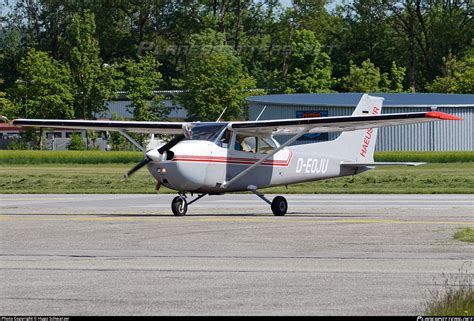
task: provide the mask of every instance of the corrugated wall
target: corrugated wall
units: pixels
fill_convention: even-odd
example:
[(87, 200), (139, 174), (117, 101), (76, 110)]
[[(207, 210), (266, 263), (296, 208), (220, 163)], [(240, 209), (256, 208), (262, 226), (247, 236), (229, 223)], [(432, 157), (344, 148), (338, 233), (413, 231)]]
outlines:
[[(380, 128), (376, 148), (377, 151), (474, 151), (474, 107), (440, 107), (436, 110), (465, 118), (464, 121), (441, 121), (430, 123), (395, 126)], [(338, 116), (351, 115), (354, 109), (351, 107), (328, 107), (284, 105), (276, 105), (266, 104), (268, 106), (259, 120), (295, 118), (297, 111), (328, 111), (328, 116)], [(414, 112), (431, 111), (428, 108), (412, 107), (383, 107), (383, 114), (392, 113)], [(261, 113), (264, 104), (250, 103), (249, 105), (250, 119), (253, 120)], [(340, 133), (329, 133), (329, 140), (335, 139)], [(286, 137), (282, 137), (278, 140), (283, 141)], [(299, 142), (300, 143), (308, 143), (309, 141)]]
[[(108, 119), (112, 118), (112, 113), (113, 113), (122, 118), (129, 119), (133, 118), (133, 114), (129, 112), (128, 108), (132, 101), (120, 100), (116, 100), (114, 101), (109, 101), (107, 104), (107, 111), (98, 114), (97, 116), (101, 118), (108, 118)], [(164, 99), (166, 100), (162, 100), (163, 104), (167, 107), (175, 107), (171, 112), (169, 116), (171, 118), (185, 119), (187, 116), (186, 110), (178, 104), (174, 106), (172, 100)]]

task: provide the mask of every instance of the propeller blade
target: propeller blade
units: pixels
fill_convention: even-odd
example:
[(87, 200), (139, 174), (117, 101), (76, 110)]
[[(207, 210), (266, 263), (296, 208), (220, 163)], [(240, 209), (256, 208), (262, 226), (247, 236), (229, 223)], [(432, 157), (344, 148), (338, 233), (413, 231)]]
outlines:
[(124, 175), (123, 179), (125, 180), (129, 177), (135, 172), (152, 161), (150, 158), (146, 158), (136, 165)]
[[(126, 173), (123, 177), (124, 180), (128, 179), (131, 175), (150, 162), (153, 161), (153, 156), (160, 156), (158, 155), (153, 155), (154, 151), (157, 151), (152, 149), (149, 153), (150, 157), (146, 156), (144, 160), (143, 160)], [(175, 137), (170, 141), (162, 146), (157, 150), (160, 155), (161, 155), (173, 147), (178, 143), (186, 137), (182, 134)]]
[(178, 143), (185, 138), (185, 135), (182, 134), (175, 137), (170, 141), (164, 145), (159, 148), (158, 151), (161, 155), (162, 154), (167, 151), (173, 147)]

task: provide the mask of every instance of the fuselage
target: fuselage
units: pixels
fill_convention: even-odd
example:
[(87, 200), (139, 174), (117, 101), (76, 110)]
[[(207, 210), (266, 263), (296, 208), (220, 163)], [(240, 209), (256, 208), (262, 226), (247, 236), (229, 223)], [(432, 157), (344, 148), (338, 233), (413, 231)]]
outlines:
[(308, 144), (283, 148), (254, 168), (245, 175), (228, 185), (223, 184), (268, 155), (271, 151), (260, 152), (256, 151), (250, 152), (220, 146), (214, 142), (203, 140), (185, 140), (172, 147), (170, 159), (148, 163), (148, 169), (158, 182), (169, 188), (179, 191), (202, 193), (222, 193), (248, 190), (249, 184), (260, 188), (304, 182), (356, 174), (354, 171), (340, 166), (341, 162), (348, 160), (329, 155), (326, 148), (318, 148), (326, 143)]

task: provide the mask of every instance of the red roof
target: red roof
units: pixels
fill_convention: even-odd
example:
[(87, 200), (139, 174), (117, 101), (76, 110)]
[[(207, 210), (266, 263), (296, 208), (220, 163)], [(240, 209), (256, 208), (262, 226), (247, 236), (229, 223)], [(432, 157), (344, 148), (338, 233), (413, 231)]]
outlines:
[(20, 129), (18, 127), (10, 125), (11, 124), (5, 123), (0, 123), (0, 131), (20, 131)]

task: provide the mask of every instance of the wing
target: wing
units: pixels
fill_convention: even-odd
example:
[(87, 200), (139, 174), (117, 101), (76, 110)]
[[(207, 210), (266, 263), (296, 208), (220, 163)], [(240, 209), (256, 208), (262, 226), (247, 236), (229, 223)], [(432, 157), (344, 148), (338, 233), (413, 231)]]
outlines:
[(183, 134), (186, 123), (182, 122), (163, 122), (141, 121), (119, 121), (97, 120), (64, 120), (42, 119), (16, 119), (11, 122), (12, 125), (19, 127), (42, 127), (55, 128), (78, 129), (87, 129), (101, 131), (121, 131), (125, 130), (129, 132), (143, 133), (176, 134)]
[(309, 133), (321, 133), (347, 131), (388, 126), (428, 122), (438, 120), (463, 120), (463, 118), (440, 112), (429, 111), (431, 112), (404, 113), (375, 115), (342, 116), (334, 117), (321, 117), (290, 119), (257, 121), (253, 121), (231, 122), (229, 125), (230, 129), (240, 132), (252, 134), (261, 134), (284, 135), (300, 133), (302, 131)]
[[(250, 134), (277, 135), (285, 135), (299, 133), (302, 131), (309, 133), (318, 133), (347, 131), (396, 125), (426, 122), (437, 120), (462, 120), (462, 118), (440, 112), (421, 112), (419, 113), (405, 113), (376, 115), (325, 117), (306, 118), (277, 120), (232, 122), (227, 125), (229, 129)], [(14, 119), (11, 124), (18, 127), (42, 127), (76, 129), (86, 129), (102, 131), (124, 131), (142, 133), (179, 134), (187, 133), (190, 123), (182, 122), (121, 121), (85, 120), (64, 120), (42, 119)]]

